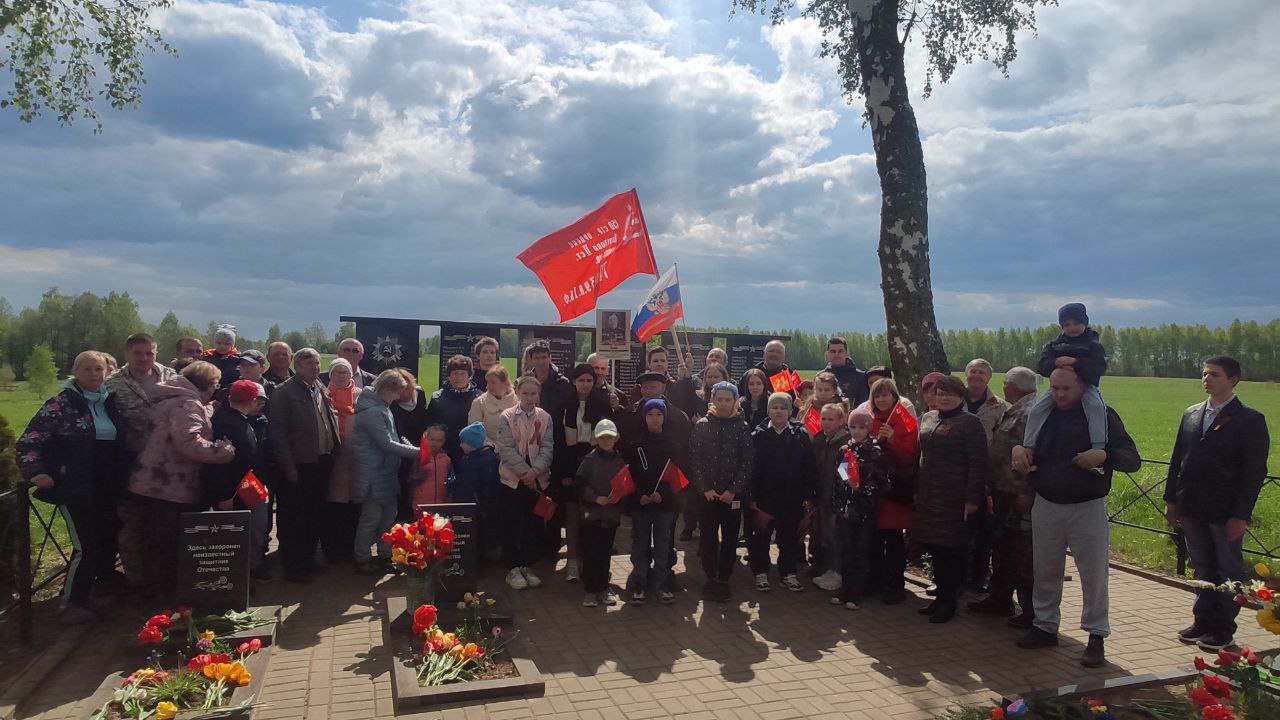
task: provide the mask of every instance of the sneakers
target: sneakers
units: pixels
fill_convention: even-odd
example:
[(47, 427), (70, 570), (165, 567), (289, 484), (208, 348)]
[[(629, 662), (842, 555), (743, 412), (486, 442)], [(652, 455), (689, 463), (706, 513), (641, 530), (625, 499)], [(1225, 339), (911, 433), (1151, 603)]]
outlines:
[(821, 589), (828, 592), (837, 590), (842, 585), (842, 576), (831, 569), (826, 571), (813, 579), (813, 583)]
[(646, 592), (642, 589), (637, 589), (632, 592), (630, 602), (637, 605), (644, 604), (646, 597)]
[(665, 589), (660, 589), (658, 592), (659, 601), (664, 604), (672, 604), (675, 600), (674, 594), (670, 591)]
[(579, 560), (575, 558), (571, 558), (566, 561), (565, 575), (564, 577), (566, 582), (577, 582), (580, 578), (579, 571), (580, 573)]
[(1192, 625), (1179, 631), (1177, 634), (1180, 641), (1187, 644), (1197, 644), (1200, 639), (1209, 633), (1209, 631), (1196, 623), (1193, 623)]
[(755, 588), (761, 592), (768, 592), (771, 588), (767, 574), (763, 573), (755, 574)]
[(506, 584), (514, 590), (522, 590), (530, 586), (522, 573), (520, 568), (513, 568), (508, 571), (505, 580)]
[(1037, 627), (1032, 627), (1023, 637), (1016, 642), (1017, 646), (1024, 649), (1036, 649), (1050, 647), (1058, 646), (1058, 635), (1055, 633), (1050, 633)]
[(850, 600), (843, 603), (846, 610), (855, 611), (860, 609), (861, 605), (859, 602)]
[(1090, 668), (1099, 668), (1105, 666), (1104, 638), (1100, 635), (1090, 634), (1087, 646), (1080, 659), (1080, 664), (1085, 667)]
[(795, 573), (783, 577), (782, 582), (783, 586), (787, 589), (793, 592), (799, 592), (804, 590), (804, 587)]
[(519, 570), (529, 588), (537, 588), (542, 585), (542, 581), (527, 567), (521, 567)]
[(1196, 643), (1199, 649), (1208, 652), (1217, 652), (1233, 644), (1234, 641), (1232, 633), (1220, 632), (1209, 632), (1198, 638)]
[(843, 603), (839, 596), (834, 595), (829, 598), (830, 604), (835, 605), (839, 605)]
[(601, 603), (606, 606), (616, 606), (618, 602), (618, 596), (611, 590), (606, 590), (598, 595)]
[(598, 596), (588, 593), (585, 596), (582, 602), (582, 607), (593, 608), (599, 606), (600, 602)]

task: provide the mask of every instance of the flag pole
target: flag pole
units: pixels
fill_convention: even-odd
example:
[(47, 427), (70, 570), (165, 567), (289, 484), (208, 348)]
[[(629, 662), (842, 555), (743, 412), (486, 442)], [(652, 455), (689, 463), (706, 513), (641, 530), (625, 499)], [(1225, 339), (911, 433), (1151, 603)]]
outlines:
[[(678, 331), (674, 324), (671, 326), (671, 333), (674, 341), (678, 362), (683, 362), (685, 355), (680, 344)], [(678, 264), (673, 262), (673, 267), (676, 283), (679, 284), (678, 273)], [(683, 311), (681, 310), (681, 314), (680, 319), (683, 320)], [(681, 307), (682, 309), (682, 299), (681, 300)]]

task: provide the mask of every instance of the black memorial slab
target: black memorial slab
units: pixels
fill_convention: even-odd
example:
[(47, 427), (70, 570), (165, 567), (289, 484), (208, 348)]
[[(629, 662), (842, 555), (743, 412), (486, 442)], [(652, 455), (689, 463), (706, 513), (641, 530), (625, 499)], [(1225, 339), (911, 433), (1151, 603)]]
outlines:
[(452, 550), (444, 562), (439, 577), (440, 587), (438, 591), (439, 599), (454, 603), (465, 594), (476, 590), (479, 562), (477, 507), (475, 503), (445, 503), (441, 504), (421, 504), (417, 506), (419, 511), (444, 516), (452, 522), (455, 538)]
[(388, 369), (402, 367), (417, 375), (419, 371), (419, 331), (420, 325), (419, 321), (376, 318), (362, 319), (356, 324), (356, 336), (364, 348), (364, 356), (361, 364), (361, 368), (376, 375)]
[(220, 614), (228, 610), (245, 611), (248, 603), (249, 586), (250, 510), (193, 512), (181, 514), (177, 571), (177, 600), (203, 614)]

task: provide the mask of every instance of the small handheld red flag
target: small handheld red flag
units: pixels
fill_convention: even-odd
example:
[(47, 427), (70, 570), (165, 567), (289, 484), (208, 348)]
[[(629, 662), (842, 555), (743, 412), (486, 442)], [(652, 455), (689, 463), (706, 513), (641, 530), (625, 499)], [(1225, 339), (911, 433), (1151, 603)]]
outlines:
[(815, 436), (821, 432), (821, 419), (820, 412), (815, 408), (811, 406), (806, 414), (804, 418), (804, 426), (811, 436)]
[(669, 459), (658, 481), (667, 483), (671, 488), (674, 493), (678, 493), (689, 485), (689, 481), (682, 471)]
[(895, 407), (892, 414), (898, 416), (904, 427), (907, 432), (911, 433), (915, 432), (918, 425), (918, 420), (909, 412), (905, 408), (900, 402)]
[(556, 502), (549, 496), (543, 493), (534, 504), (533, 513), (546, 521), (550, 521), (554, 516), (558, 506)]
[(855, 490), (860, 487), (860, 475), (856, 455), (850, 450), (847, 447), (844, 452), (844, 459), (838, 468), (838, 474), (843, 479)]
[(798, 392), (803, 381), (799, 375), (796, 371), (792, 370), (790, 373), (789, 378), (791, 382), (792, 389)]
[(793, 386), (791, 375), (785, 370), (777, 373), (769, 377), (770, 382), (774, 392), (789, 392), (799, 385)]
[(251, 508), (266, 500), (268, 496), (266, 488), (250, 469), (241, 481), (237, 488), (236, 495), (246, 507)]
[(615, 500), (619, 500), (635, 492), (636, 488), (628, 466), (624, 466), (621, 470), (619, 470), (611, 480), (611, 495)]
[(420, 442), (420, 450), (418, 460), (420, 466), (424, 466), (429, 462), (432, 452), (427, 442), (426, 435), (425, 432), (422, 439)]

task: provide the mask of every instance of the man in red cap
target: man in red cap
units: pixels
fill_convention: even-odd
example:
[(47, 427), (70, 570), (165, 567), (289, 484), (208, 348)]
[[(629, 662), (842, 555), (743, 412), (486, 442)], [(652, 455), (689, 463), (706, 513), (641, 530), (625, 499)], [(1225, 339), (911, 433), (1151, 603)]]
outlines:
[(269, 580), (270, 576), (264, 565), (265, 547), (261, 545), (269, 532), (270, 518), (270, 502), (260, 501), (249, 507), (237, 494), (241, 482), (250, 471), (261, 475), (263, 463), (261, 452), (266, 431), (266, 423), (262, 413), (267, 401), (265, 388), (257, 382), (242, 379), (232, 383), (228, 390), (226, 404), (218, 408), (212, 416), (211, 423), (215, 439), (226, 439), (232, 443), (236, 454), (231, 462), (223, 465), (205, 465), (203, 479), (209, 505), (218, 510), (247, 509), (252, 512), (250, 527), (250, 567), (251, 577), (258, 580)]

